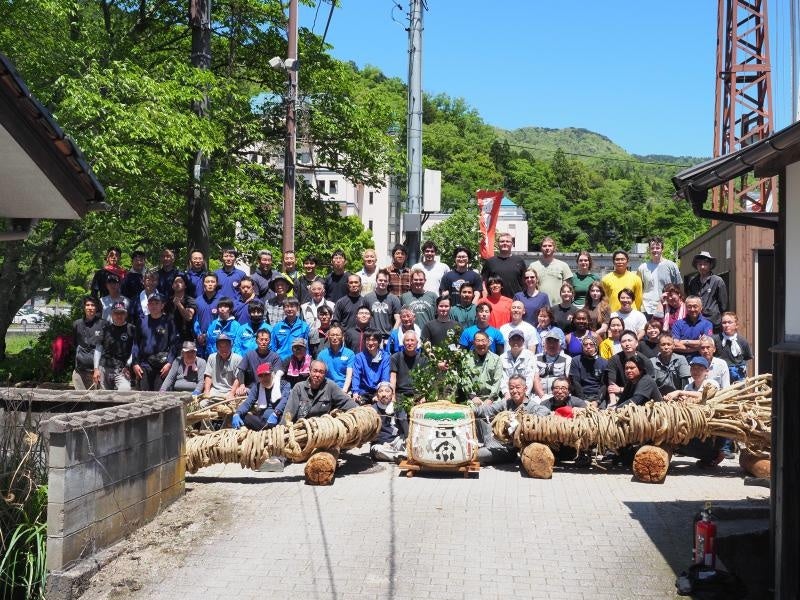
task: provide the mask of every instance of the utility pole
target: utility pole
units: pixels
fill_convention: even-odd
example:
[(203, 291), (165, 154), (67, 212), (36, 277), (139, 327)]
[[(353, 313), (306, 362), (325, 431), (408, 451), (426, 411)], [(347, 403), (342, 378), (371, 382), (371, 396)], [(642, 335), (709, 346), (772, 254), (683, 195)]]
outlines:
[(422, 167), (422, 42), (423, 20), (423, 0), (410, 0), (409, 49), (408, 101), (407, 114), (407, 165), (408, 171), (406, 212), (403, 216), (403, 227), (405, 234), (405, 243), (409, 252), (409, 265), (419, 261), (420, 252), (423, 172)]
[(282, 252), (294, 251), (295, 229), (296, 137), (296, 106), (298, 95), (298, 0), (290, 0), (288, 30), (287, 34), (288, 42), (287, 59), (284, 64), (288, 75), (289, 83), (286, 111), (286, 138), (284, 176), (284, 191)]
[[(208, 159), (199, 148), (189, 166), (189, 188), (187, 201), (188, 215), (187, 225), (188, 249), (199, 249), (208, 260), (210, 249), (209, 214), (209, 201), (207, 192), (202, 185), (202, 173), (208, 169)], [(189, 20), (192, 33), (191, 64), (199, 69), (209, 69), (211, 65), (211, 0), (190, 0)], [(202, 100), (193, 103), (193, 109), (199, 117), (206, 116), (208, 109), (208, 97), (204, 96)]]

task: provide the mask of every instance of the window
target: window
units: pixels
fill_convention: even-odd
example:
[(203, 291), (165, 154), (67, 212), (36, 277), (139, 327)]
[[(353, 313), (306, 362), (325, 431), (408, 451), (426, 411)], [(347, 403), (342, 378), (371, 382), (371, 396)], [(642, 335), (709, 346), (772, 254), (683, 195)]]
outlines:
[(338, 182), (332, 179), (329, 183), (329, 194), (336, 194), (338, 191)]
[(368, 223), (368, 228), (369, 230), (373, 230), (373, 220), (369, 220)]
[(317, 191), (324, 194), (325, 192), (325, 180), (318, 180), (317, 183)]
[(374, 192), (369, 192), (369, 205), (373, 205), (374, 201)]

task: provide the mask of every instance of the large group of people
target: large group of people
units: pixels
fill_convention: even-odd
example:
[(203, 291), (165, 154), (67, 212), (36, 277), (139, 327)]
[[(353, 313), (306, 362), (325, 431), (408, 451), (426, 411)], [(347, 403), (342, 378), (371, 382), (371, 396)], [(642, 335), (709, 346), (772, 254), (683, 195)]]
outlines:
[[(627, 404), (674, 398), (675, 392), (698, 393), (704, 380), (722, 388), (745, 377), (753, 355), (749, 344), (739, 335), (737, 314), (728, 311), (725, 281), (713, 273), (715, 258), (705, 251), (692, 259), (697, 273), (684, 285), (676, 264), (663, 257), (663, 241), (656, 236), (649, 240), (649, 259), (631, 271), (626, 251), (613, 253), (613, 270), (601, 278), (592, 271), (592, 255), (579, 252), (573, 269), (556, 256), (556, 243), (550, 236), (542, 240), (540, 258), (528, 265), (511, 251), (513, 240), (509, 233), (499, 234), (497, 254), (484, 262), (480, 272), (470, 268), (473, 256), (468, 248), (458, 246), (452, 254), (452, 268), (439, 260), (437, 246), (429, 240), (422, 245), (422, 262), (408, 266), (408, 250), (400, 243), (393, 248), (390, 265), (380, 268), (373, 248), (363, 251), (363, 269), (349, 273), (344, 251), (333, 252), (327, 274), (318, 273), (318, 257), (303, 255), (301, 269), (295, 252), (285, 252), (278, 267), (271, 252), (260, 251), (252, 273), (241, 270), (234, 247), (223, 248), (220, 269), (208, 270), (206, 257), (198, 250), (189, 251), (185, 269), (178, 269), (175, 250), (164, 248), (157, 267), (147, 268), (144, 252), (132, 252), (128, 269), (122, 268), (120, 248), (109, 248), (104, 266), (95, 273), (83, 302), (83, 317), (74, 322), (76, 358), (73, 380), (75, 388), (190, 392), (199, 396), (240, 401), (232, 425), (259, 430), (285, 421), (364, 404), (373, 406), (386, 422), (373, 456), (396, 457), (408, 428), (406, 414), (394, 406), (397, 398), (415, 398), (413, 371), (427, 361), (422, 345), (455, 343), (470, 354), (478, 376), (468, 399), (479, 421), (513, 405), (535, 414), (564, 413), (590, 405), (609, 411)], [(487, 427), (479, 427), (483, 463), (508, 457)], [(702, 458), (710, 465), (734, 449), (713, 447), (721, 453)]]

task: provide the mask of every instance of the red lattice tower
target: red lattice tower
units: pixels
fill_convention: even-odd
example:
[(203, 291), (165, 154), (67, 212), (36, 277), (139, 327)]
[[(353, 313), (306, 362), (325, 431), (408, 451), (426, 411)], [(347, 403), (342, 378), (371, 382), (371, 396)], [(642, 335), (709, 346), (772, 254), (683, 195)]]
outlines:
[[(771, 72), (767, 11), (767, 0), (719, 0), (718, 5), (716, 100), (715, 105), (714, 158), (729, 154), (767, 137), (773, 130)], [(743, 211), (762, 212), (778, 210), (770, 195), (778, 189), (773, 179), (758, 179), (751, 174), (731, 181), (713, 191), (713, 210), (731, 213)]]

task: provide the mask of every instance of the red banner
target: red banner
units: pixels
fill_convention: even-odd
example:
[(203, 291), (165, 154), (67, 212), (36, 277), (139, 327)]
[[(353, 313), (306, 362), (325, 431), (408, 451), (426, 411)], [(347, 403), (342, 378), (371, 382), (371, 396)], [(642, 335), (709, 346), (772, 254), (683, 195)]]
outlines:
[(504, 194), (504, 190), (478, 190), (476, 194), (479, 211), (480, 255), (482, 259), (487, 259), (494, 256), (495, 236), (496, 226), (500, 207)]

